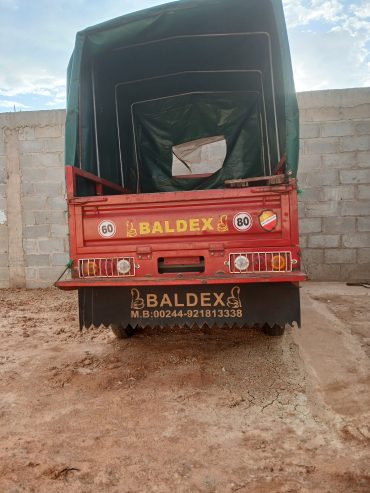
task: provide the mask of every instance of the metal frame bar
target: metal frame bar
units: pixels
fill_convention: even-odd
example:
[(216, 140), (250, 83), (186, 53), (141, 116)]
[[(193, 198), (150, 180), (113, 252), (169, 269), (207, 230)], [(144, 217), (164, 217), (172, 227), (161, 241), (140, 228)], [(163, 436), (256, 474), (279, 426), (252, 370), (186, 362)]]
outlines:
[(118, 109), (117, 92), (115, 87), (115, 103), (116, 121), (117, 131), (118, 143), (119, 155), (120, 165), (121, 183), (124, 188), (124, 176), (123, 167), (122, 150), (120, 132), (119, 116)]
[(99, 147), (98, 138), (97, 124), (96, 103), (95, 82), (95, 65), (93, 61), (91, 68), (92, 87), (93, 99), (93, 105), (94, 123), (94, 127), (95, 141), (96, 149), (97, 169), (97, 173), (99, 177), (101, 176), (100, 167)]
[(262, 115), (260, 112), (260, 126), (262, 139), (261, 154), (261, 159), (263, 163), (264, 167), (264, 174), (266, 177), (266, 168), (265, 149), (265, 143), (263, 137), (263, 126), (262, 119)]
[[(76, 177), (79, 176), (95, 184), (95, 188), (99, 189), (106, 188), (119, 192), (121, 194), (130, 194), (131, 192), (127, 189), (117, 184), (96, 176), (94, 174), (73, 166), (66, 166), (67, 184), (67, 197), (69, 201), (73, 199), (80, 201), (85, 201), (87, 197), (76, 197)], [(101, 200), (105, 197), (100, 197)], [(94, 195), (95, 201), (97, 199)]]
[(207, 38), (212, 37), (216, 38), (227, 37), (236, 37), (259, 36), (266, 36), (268, 43), (269, 59), (271, 79), (271, 84), (274, 114), (275, 126), (277, 142), (277, 152), (278, 156), (277, 160), (279, 161), (281, 157), (280, 152), (279, 134), (277, 126), (276, 98), (274, 80), (274, 74), (272, 58), (272, 45), (270, 32), (262, 31), (257, 31), (253, 32), (220, 33), (195, 34), (193, 35), (180, 35), (162, 38), (145, 42), (132, 44), (117, 48), (112, 51), (121, 51), (137, 47), (146, 46), (146, 45), (164, 43), (175, 40), (180, 39)]
[[(185, 75), (193, 73), (199, 74), (218, 73), (258, 73), (260, 77), (262, 96), (264, 119), (265, 133), (267, 148), (269, 170), (270, 176), (272, 173), (272, 169), (270, 149), (268, 126), (267, 125), (267, 116), (266, 105), (262, 72), (259, 70), (210, 70), (206, 71), (189, 71), (177, 72), (160, 76), (155, 76), (147, 78), (117, 83), (115, 86), (115, 102), (117, 126), (121, 171), (123, 177), (123, 165), (121, 141), (119, 123), (119, 115), (118, 106), (117, 89), (122, 85), (127, 85), (151, 80), (160, 79), (182, 75)], [(137, 153), (136, 146), (136, 139), (133, 118), (132, 116), (132, 124), (134, 135), (135, 156), (137, 167), (137, 172), (139, 177)], [(131, 111), (134, 104), (158, 100), (177, 96), (175, 95), (161, 97), (132, 103), (131, 107)], [(208, 93), (205, 91), (195, 91), (178, 95), (182, 95), (196, 93)], [(227, 93), (232, 91), (209, 91), (212, 93)], [(236, 92), (255, 92), (257, 91), (233, 91)]]

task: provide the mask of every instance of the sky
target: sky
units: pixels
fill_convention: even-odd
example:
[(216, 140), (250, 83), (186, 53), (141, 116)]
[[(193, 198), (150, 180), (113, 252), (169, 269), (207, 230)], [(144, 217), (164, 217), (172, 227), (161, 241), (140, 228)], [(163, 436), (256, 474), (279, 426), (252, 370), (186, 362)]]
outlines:
[[(158, 0), (0, 0), (0, 112), (65, 108), (66, 69), (74, 44), (76, 32), (94, 24), (137, 10), (166, 2)], [(297, 91), (306, 91), (370, 86), (370, 0), (283, 0), (288, 29), (295, 81)]]

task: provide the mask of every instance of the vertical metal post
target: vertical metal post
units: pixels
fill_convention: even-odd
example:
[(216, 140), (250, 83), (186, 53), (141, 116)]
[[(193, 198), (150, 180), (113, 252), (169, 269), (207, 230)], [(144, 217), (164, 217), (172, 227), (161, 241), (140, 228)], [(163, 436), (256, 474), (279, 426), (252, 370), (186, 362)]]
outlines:
[(97, 174), (100, 178), (101, 176), (100, 164), (99, 149), (98, 139), (97, 124), (96, 102), (95, 85), (95, 79), (94, 62), (92, 63), (91, 72), (92, 85), (93, 99), (93, 105), (94, 121), (94, 125), (95, 143), (96, 149), (97, 169)]
[(271, 38), (268, 34), (268, 42), (269, 52), (270, 66), (271, 78), (272, 92), (273, 104), (274, 114), (275, 126), (276, 136), (277, 154), (278, 154), (277, 158), (277, 162), (279, 162), (281, 157), (280, 149), (279, 136), (277, 120), (276, 102), (275, 91), (274, 75), (273, 71), (272, 52), (271, 42)]
[(117, 88), (118, 86), (116, 84), (115, 89), (115, 104), (116, 120), (117, 132), (119, 151), (120, 166), (121, 178), (121, 184), (123, 188), (124, 186), (124, 181), (123, 166), (122, 153), (121, 142), (120, 133), (119, 116), (118, 103), (117, 92)]
[(269, 136), (269, 132), (267, 118), (266, 102), (265, 98), (264, 85), (263, 78), (263, 74), (260, 70), (261, 87), (262, 91), (262, 96), (264, 112), (264, 118), (266, 137), (267, 145), (268, 163), (269, 167), (269, 171), (270, 177), (272, 174), (272, 169), (271, 160), (270, 149)]
[(266, 176), (266, 169), (265, 150), (265, 145), (263, 127), (262, 120), (262, 116), (261, 111), (259, 115), (260, 117), (260, 127), (262, 143), (261, 150), (263, 164), (264, 172), (264, 176)]
[(79, 168), (82, 169), (82, 122), (81, 124), (82, 117), (81, 96), (81, 83), (79, 84), (78, 95), (78, 136), (79, 156)]

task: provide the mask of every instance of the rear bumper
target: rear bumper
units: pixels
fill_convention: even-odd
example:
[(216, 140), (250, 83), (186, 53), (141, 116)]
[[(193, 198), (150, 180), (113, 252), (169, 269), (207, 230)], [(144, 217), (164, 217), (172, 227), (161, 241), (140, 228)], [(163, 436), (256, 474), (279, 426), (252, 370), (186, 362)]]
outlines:
[(110, 278), (82, 279), (75, 279), (61, 280), (55, 283), (55, 286), (63, 290), (75, 290), (80, 288), (93, 287), (124, 287), (147, 286), (170, 286), (193, 285), (210, 285), (233, 284), (270, 283), (297, 283), (307, 280), (306, 274), (300, 271), (283, 273), (250, 275), (216, 276), (218, 277), (185, 276), (171, 277), (163, 276), (155, 278), (149, 278), (131, 277), (123, 279), (121, 278), (114, 279)]

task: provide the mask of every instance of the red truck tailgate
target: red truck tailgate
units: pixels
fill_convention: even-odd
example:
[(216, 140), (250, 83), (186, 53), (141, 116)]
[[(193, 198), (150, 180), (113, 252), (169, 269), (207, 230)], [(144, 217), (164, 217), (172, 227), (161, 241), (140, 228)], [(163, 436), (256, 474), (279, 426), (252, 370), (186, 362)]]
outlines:
[(296, 192), (292, 185), (277, 186), (158, 194), (122, 195), (100, 197), (76, 198), (71, 200), (73, 222), (72, 227), (77, 238), (76, 254), (83, 255), (92, 251), (96, 253), (118, 252), (123, 253), (134, 251), (141, 247), (150, 246), (153, 251), (174, 250), (189, 250), (207, 248), (212, 244), (221, 242), (225, 248), (280, 247), (298, 244), (297, 232), (291, 230), (292, 215), (296, 214)]

